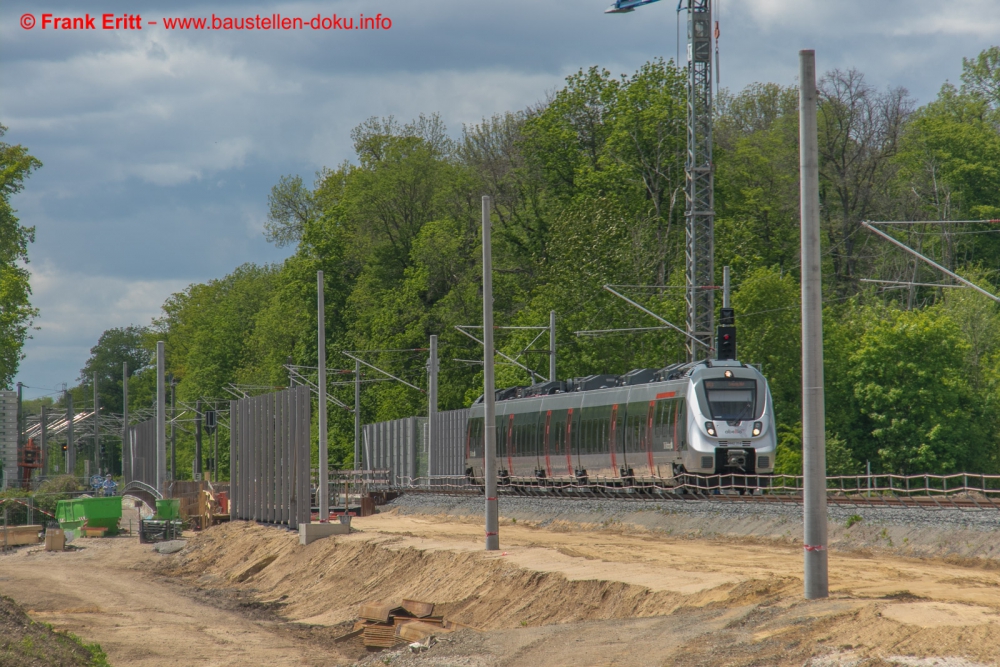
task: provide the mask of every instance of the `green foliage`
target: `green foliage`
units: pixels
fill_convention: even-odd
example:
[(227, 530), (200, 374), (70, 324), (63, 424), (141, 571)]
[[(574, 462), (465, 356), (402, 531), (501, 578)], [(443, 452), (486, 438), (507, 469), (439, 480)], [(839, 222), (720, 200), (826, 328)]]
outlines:
[(983, 51), (974, 58), (963, 58), (963, 71), (962, 75), (963, 89), (987, 99), (995, 109), (1000, 108), (1000, 47), (992, 46)]
[[(11, 197), (23, 189), (25, 179), (36, 169), (42, 166), (41, 162), (27, 152), (26, 148), (20, 145), (13, 145), (0, 141), (0, 387), (9, 386), (23, 357), (21, 350), (31, 328), (33, 319), (39, 313), (30, 304), (31, 288), (29, 282), (29, 274), (25, 266), (28, 262), (28, 245), (34, 241), (35, 228), (21, 225), (11, 205)], [(0, 139), (8, 129), (0, 124)]]
[[(429, 335), (440, 336), (440, 409), (466, 407), (482, 393), (482, 377), (479, 345), (455, 330), (457, 325), (481, 324), (481, 196), (491, 196), (496, 325), (538, 327), (557, 311), (558, 375), (562, 378), (666, 365), (686, 358), (683, 338), (664, 328), (617, 335), (573, 335), (583, 331), (657, 326), (657, 322), (608, 293), (604, 285), (632, 285), (628, 294), (670, 322), (684, 324), (686, 104), (685, 74), (673, 62), (657, 60), (619, 78), (598, 67), (577, 71), (543, 105), (484, 118), (452, 138), (436, 114), (403, 123), (393, 118), (370, 118), (351, 132), (356, 159), (318, 172), (311, 188), (298, 176), (283, 176), (270, 192), (266, 237), (295, 251), (280, 266), (240, 266), (231, 274), (173, 295), (141, 346), (149, 359), (155, 339), (166, 340), (168, 371), (178, 380), (178, 399), (224, 398), (229, 383), (279, 388), (289, 381), (284, 365), (317, 366), (316, 271), (324, 271), (326, 345), (332, 381), (353, 379), (353, 363), (339, 352), (351, 351), (419, 387), (426, 386), (425, 353)], [(992, 225), (959, 226), (947, 220), (971, 216), (1000, 217), (1000, 143), (995, 80), (1000, 52), (994, 47), (966, 63), (961, 90), (945, 84), (936, 100), (916, 110), (903, 89), (876, 90), (855, 70), (830, 72), (822, 79), (819, 113), (823, 258), (827, 469), (830, 474), (858, 474), (868, 460), (877, 472), (998, 471), (1000, 348), (997, 306), (976, 292), (921, 286), (885, 291), (862, 278), (937, 283), (941, 276), (863, 231), (862, 219), (942, 219), (942, 223), (894, 230), (905, 241), (992, 292), (1000, 266), (1000, 238)], [(716, 266), (732, 266), (740, 360), (758, 365), (771, 384), (779, 436), (776, 471), (798, 475), (802, 469), (797, 89), (763, 82), (719, 97), (715, 118)], [(426, 395), (365, 368), (360, 412), (364, 423), (425, 413)], [(497, 329), (497, 349), (547, 376), (546, 338), (529, 329)], [(353, 414), (335, 407), (328, 413), (333, 465), (353, 465)], [(150, 405), (154, 395), (153, 373), (147, 365), (128, 381), (133, 406)], [(518, 365), (499, 361), (498, 386), (528, 385), (532, 376)], [(183, 429), (178, 438), (179, 472), (190, 470), (193, 440)], [(354, 388), (348, 382), (331, 386), (334, 396), (351, 405)], [(117, 333), (95, 346), (93, 366)], [(225, 476), (229, 459), (223, 444), (221, 465)]]
[(91, 348), (91, 355), (80, 372), (80, 386), (88, 397), (93, 394), (93, 376), (97, 374), (98, 393), (100, 405), (103, 411), (109, 413), (121, 413), (123, 405), (123, 363), (128, 363), (129, 377), (150, 366), (151, 356), (147, 346), (148, 332), (146, 327), (132, 326), (109, 329), (102, 333), (96, 346)]
[(905, 474), (924, 472), (954, 472), (980, 462), (990, 436), (979, 426), (984, 401), (973, 392), (962, 366), (969, 348), (955, 322), (939, 306), (920, 311), (884, 313), (863, 335), (856, 350), (850, 357), (850, 372), (861, 423), (869, 438), (865, 451), (870, 459), (879, 459), (883, 471)]
[(853, 514), (848, 517), (846, 521), (845, 527), (849, 529), (854, 525), (863, 521), (863, 517), (859, 515)]

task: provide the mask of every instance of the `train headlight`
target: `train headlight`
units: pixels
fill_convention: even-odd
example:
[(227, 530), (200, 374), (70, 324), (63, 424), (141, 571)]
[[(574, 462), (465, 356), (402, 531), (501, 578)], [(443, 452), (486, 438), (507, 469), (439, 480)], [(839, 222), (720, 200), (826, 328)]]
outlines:
[(762, 423), (758, 421), (759, 422), (754, 422), (752, 430), (752, 436), (759, 436), (762, 431)]
[(714, 437), (717, 435), (717, 431), (713, 422), (706, 422), (705, 425), (706, 430), (709, 436)]

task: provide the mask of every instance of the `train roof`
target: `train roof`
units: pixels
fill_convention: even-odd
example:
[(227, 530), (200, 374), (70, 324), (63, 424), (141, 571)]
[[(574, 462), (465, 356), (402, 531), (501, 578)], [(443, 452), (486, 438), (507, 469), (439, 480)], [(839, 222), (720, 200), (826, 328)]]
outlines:
[[(736, 360), (706, 360), (676, 363), (660, 369), (646, 368), (634, 369), (622, 375), (604, 374), (573, 378), (563, 381), (546, 381), (527, 386), (516, 386), (495, 390), (495, 401), (502, 401), (567, 393), (588, 391), (674, 380), (688, 377), (701, 368), (727, 367), (734, 368), (751, 368)], [(477, 405), (483, 402), (482, 394), (472, 405)]]

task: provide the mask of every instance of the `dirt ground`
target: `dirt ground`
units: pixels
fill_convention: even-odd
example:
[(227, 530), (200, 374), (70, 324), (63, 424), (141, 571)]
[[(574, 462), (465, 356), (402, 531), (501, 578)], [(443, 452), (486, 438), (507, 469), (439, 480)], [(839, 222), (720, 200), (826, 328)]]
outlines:
[[(128, 538), (77, 541), (78, 550), (55, 554), (33, 548), (0, 557), (0, 591), (27, 608), (33, 617), (102, 645), (112, 665), (322, 665), (361, 664), (490, 666), (495, 665), (902, 665), (968, 667), (997, 664), (1000, 653), (1000, 564), (993, 560), (917, 559), (863, 551), (830, 552), (831, 598), (810, 603), (802, 599), (802, 548), (750, 539), (687, 539), (620, 525), (608, 528), (551, 523), (544, 527), (506, 521), (501, 529), (502, 552), (483, 553), (480, 522), (452, 517), (387, 513), (355, 521), (356, 532), (300, 547), (293, 532), (241, 522), (219, 526), (192, 538), (180, 553), (162, 556)], [(447, 617), (478, 629), (446, 635), (425, 653), (413, 654), (405, 649), (369, 655), (358, 641), (333, 643), (356, 616), (359, 602), (408, 597), (435, 602)]]

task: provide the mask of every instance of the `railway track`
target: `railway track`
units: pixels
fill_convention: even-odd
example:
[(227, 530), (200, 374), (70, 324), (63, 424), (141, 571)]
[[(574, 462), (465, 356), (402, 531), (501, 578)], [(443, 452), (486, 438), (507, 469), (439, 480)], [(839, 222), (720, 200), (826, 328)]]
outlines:
[[(501, 487), (498, 491), (501, 496), (515, 497), (548, 498), (571, 500), (598, 500), (602, 499), (629, 500), (640, 502), (673, 501), (677, 502), (780, 505), (801, 505), (804, 500), (799, 490), (786, 492), (771, 490), (750, 494), (741, 494), (732, 488), (711, 492), (701, 489), (686, 489), (690, 492), (679, 493), (669, 488), (617, 487), (568, 488), (546, 487)], [(945, 496), (893, 495), (882, 491), (871, 494), (865, 492), (847, 495), (831, 492), (827, 497), (828, 505), (874, 508), (921, 509), (927, 510), (944, 509), (954, 509), (970, 511), (987, 510), (1000, 510), (1000, 499), (994, 501), (987, 497), (979, 498), (971, 497), (967, 491), (963, 491), (966, 497)], [(483, 497), (483, 491), (474, 488), (442, 487), (409, 487), (396, 490), (401, 493), (409, 494), (448, 495), (466, 497)]]

